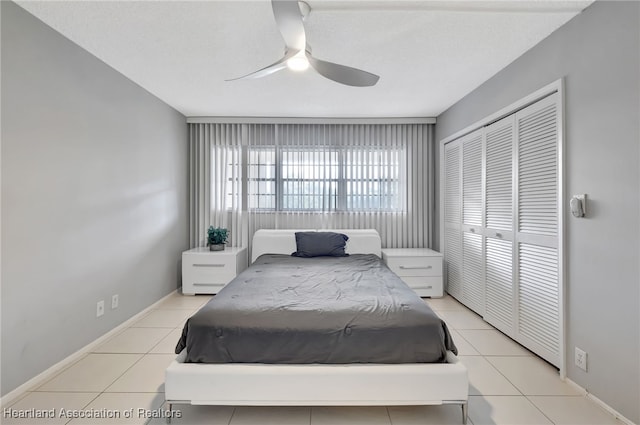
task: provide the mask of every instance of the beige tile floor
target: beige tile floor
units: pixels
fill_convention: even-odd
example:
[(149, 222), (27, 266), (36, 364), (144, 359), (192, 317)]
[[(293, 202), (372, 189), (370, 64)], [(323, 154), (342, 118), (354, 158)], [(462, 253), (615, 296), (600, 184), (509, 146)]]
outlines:
[[(174, 356), (173, 351), (185, 320), (208, 300), (208, 296), (191, 297), (174, 294), (139, 320), (117, 334), (38, 387), (32, 389), (6, 407), (24, 411), (30, 409), (56, 409), (56, 417), (52, 419), (22, 419), (0, 418), (1, 424), (144, 424), (157, 425), (166, 423), (164, 419), (148, 417), (164, 407), (164, 370)], [(512, 425), (523, 424), (592, 425), (623, 424), (559, 379), (556, 370), (496, 330), (451, 297), (425, 301), (447, 322), (459, 351), (459, 358), (468, 367), (470, 381), (469, 420), (474, 425)], [(191, 406), (176, 406), (183, 416), (172, 421), (177, 425), (219, 424), (224, 425), (338, 425), (342, 424), (397, 425), (461, 424), (461, 414), (459, 406), (319, 407), (265, 407)], [(93, 412), (108, 415), (115, 412), (119, 417), (94, 418), (72, 417), (72, 413)], [(65, 417), (60, 416), (61, 409), (66, 409)]]

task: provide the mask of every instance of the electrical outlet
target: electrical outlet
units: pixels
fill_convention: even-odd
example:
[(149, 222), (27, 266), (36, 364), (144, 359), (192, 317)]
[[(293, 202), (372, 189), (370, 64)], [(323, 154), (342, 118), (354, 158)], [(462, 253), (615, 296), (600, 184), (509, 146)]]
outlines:
[(105, 307), (104, 300), (102, 300), (97, 303), (96, 316), (97, 317), (103, 316)]
[(118, 308), (119, 302), (119, 296), (120, 295), (116, 294), (112, 296), (111, 303), (111, 309), (115, 309)]
[(575, 347), (575, 365), (579, 368), (587, 372), (587, 353), (583, 350), (577, 347)]

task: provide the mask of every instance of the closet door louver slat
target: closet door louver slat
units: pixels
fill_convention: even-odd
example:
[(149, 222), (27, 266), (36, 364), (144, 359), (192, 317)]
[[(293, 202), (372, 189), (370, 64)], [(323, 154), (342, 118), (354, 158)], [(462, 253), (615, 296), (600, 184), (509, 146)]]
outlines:
[(482, 226), (482, 211), (483, 207), (482, 202), (482, 135), (479, 133), (462, 142), (463, 158), (463, 198), (463, 223), (467, 225)]
[(485, 310), (484, 295), (484, 281), (483, 244), (483, 236), (467, 232), (463, 232), (463, 242), (462, 246), (463, 254), (463, 301), (465, 305), (477, 313), (483, 315)]
[(487, 127), (486, 134), (486, 227), (501, 234), (502, 239), (487, 238), (485, 248), (485, 266), (486, 284), (485, 295), (485, 320), (506, 334), (513, 337), (514, 333), (514, 319), (513, 236), (513, 158), (514, 116), (509, 116)]
[(512, 263), (513, 251), (512, 242), (489, 238), (486, 239), (486, 290), (485, 297), (486, 301), (485, 310), (485, 319), (494, 326), (508, 335), (513, 337), (514, 331), (514, 323), (513, 302), (514, 297), (513, 276), (513, 267)]
[(463, 285), (462, 256), (461, 211), (461, 148), (459, 143), (451, 143), (445, 146), (444, 159), (445, 187), (444, 192), (444, 232), (445, 236), (444, 251), (444, 261), (447, 292), (458, 299), (462, 298)]
[[(559, 320), (558, 313), (559, 309), (558, 300), (558, 254), (555, 248), (537, 246), (521, 243), (519, 247), (519, 300), (518, 304), (519, 316), (518, 334), (541, 347), (534, 351), (553, 364), (559, 364)], [(540, 267), (538, 263), (544, 263), (546, 267)]]
[(461, 223), (460, 206), (461, 202), (460, 191), (460, 149), (459, 145), (447, 145), (445, 152), (445, 203), (444, 216), (445, 222), (457, 224)]
[(486, 133), (486, 228), (509, 231), (513, 231), (513, 166), (513, 117), (508, 117), (487, 128)]
[(528, 112), (527, 108), (517, 114), (518, 126), (518, 193), (519, 197), (518, 206), (518, 231), (528, 233), (552, 236), (556, 236), (558, 224), (557, 205), (558, 172), (557, 163), (557, 140), (556, 105), (554, 101), (534, 112)]
[(517, 224), (516, 241), (518, 245), (517, 254), (517, 322), (516, 339), (554, 365), (560, 365), (560, 293), (558, 240), (559, 234), (558, 199), (559, 178), (558, 149), (558, 115), (556, 95), (552, 95), (516, 113), (517, 133), (517, 198)]
[(444, 254), (446, 265), (447, 292), (458, 299), (462, 299), (462, 247), (461, 232), (458, 230), (450, 228), (445, 228), (445, 239)]
[(482, 185), (483, 163), (483, 134), (481, 130), (470, 134), (461, 140), (462, 154), (462, 204), (463, 208), (462, 215), (462, 259), (463, 271), (462, 300), (470, 309), (483, 316), (485, 303), (484, 296), (483, 224), (483, 189)]

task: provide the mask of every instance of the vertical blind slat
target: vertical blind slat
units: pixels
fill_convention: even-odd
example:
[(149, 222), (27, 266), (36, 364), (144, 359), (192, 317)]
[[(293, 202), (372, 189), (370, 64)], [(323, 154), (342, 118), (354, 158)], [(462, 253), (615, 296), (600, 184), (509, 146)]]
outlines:
[[(433, 186), (433, 152), (434, 138), (433, 125), (369, 125), (207, 124), (189, 124), (190, 148), (190, 243), (193, 248), (206, 242), (206, 230), (210, 225), (230, 228), (230, 246), (246, 244), (259, 228), (298, 228), (319, 229), (342, 228), (374, 228), (380, 233), (384, 247), (430, 247), (432, 242)], [(401, 206), (397, 211), (392, 208), (394, 202)]]

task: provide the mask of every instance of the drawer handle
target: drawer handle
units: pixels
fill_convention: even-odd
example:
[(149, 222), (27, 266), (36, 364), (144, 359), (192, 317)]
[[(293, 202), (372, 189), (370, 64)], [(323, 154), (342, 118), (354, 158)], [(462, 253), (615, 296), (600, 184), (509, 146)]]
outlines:
[(193, 283), (193, 286), (214, 286), (219, 287), (224, 286), (224, 284), (208, 283)]
[(225, 264), (193, 264), (194, 267), (225, 267)]
[(469, 230), (471, 233), (475, 233), (475, 229), (474, 228), (470, 228)]
[(500, 233), (496, 233), (496, 237), (498, 238), (502, 238), (504, 236)]
[(432, 267), (431, 265), (427, 266), (404, 266), (403, 265), (399, 266), (400, 269), (407, 270), (426, 269), (432, 269)]

